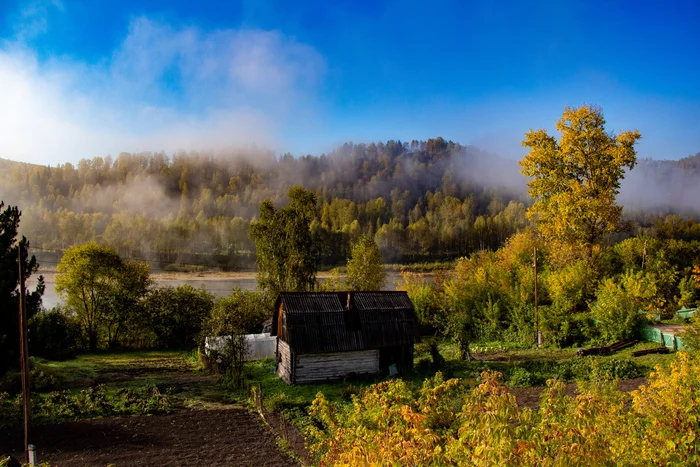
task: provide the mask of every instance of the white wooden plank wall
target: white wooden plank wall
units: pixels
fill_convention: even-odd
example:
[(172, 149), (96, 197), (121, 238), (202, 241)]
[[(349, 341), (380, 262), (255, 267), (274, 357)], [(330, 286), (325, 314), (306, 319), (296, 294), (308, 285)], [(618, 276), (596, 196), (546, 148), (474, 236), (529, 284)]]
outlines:
[(341, 379), (351, 374), (374, 374), (379, 373), (379, 351), (375, 349), (372, 350), (314, 354), (297, 355), (294, 382), (297, 383), (304, 383), (318, 381)]

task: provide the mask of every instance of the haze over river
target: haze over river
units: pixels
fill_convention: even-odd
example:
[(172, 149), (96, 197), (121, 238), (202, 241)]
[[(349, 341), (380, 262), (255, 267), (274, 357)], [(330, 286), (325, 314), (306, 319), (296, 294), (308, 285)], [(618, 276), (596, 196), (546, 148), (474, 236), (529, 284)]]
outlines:
[[(197, 288), (203, 288), (218, 297), (229, 295), (234, 288), (239, 288), (245, 290), (256, 290), (257, 284), (254, 271), (247, 273), (167, 273), (155, 273), (151, 275), (157, 287), (188, 285)], [(55, 291), (55, 272), (41, 272), (45, 280), (46, 287), (43, 297), (43, 307), (49, 309), (63, 302)], [(397, 285), (401, 278), (400, 273), (387, 271), (387, 282), (384, 290), (396, 290)], [(35, 274), (27, 282), (27, 287), (31, 292), (36, 284), (36, 279), (39, 274)], [(319, 274), (319, 278), (322, 282), (328, 274)], [(433, 275), (426, 274), (431, 280)]]

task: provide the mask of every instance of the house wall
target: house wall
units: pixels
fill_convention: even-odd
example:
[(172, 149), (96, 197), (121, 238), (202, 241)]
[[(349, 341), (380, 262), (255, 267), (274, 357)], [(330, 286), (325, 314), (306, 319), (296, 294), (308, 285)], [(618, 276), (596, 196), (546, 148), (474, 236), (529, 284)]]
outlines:
[[(291, 380), (294, 383), (306, 383), (341, 379), (350, 375), (371, 374), (376, 374), (380, 372), (379, 351), (375, 349), (371, 350), (295, 355), (294, 374)], [(284, 342), (280, 341), (280, 346)]]
[(277, 338), (277, 373), (283, 380), (289, 384), (293, 383), (293, 375), (292, 354), (289, 345), (285, 342)]

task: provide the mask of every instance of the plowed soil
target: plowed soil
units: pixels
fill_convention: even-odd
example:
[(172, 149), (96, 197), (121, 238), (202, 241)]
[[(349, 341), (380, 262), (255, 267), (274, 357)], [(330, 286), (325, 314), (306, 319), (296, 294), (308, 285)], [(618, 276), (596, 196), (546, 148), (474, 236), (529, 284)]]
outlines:
[[(36, 446), (40, 461), (48, 461), (51, 466), (266, 466), (293, 466), (298, 465), (293, 459), (277, 450), (275, 437), (252, 415), (241, 408), (209, 410), (182, 410), (171, 414), (133, 417), (111, 417), (38, 426), (34, 428), (32, 441)], [(21, 439), (0, 439), (0, 452), (14, 452), (17, 457), (21, 448)]]

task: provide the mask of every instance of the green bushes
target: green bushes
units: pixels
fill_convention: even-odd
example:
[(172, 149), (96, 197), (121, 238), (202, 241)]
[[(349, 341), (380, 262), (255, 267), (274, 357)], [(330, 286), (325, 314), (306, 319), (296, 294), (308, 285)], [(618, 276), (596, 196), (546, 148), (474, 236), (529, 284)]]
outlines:
[(147, 315), (151, 330), (155, 338), (155, 345), (159, 348), (193, 348), (197, 346), (204, 322), (210, 315), (214, 304), (214, 296), (204, 290), (198, 290), (189, 285), (183, 285), (176, 287), (163, 287), (151, 291), (144, 301), (144, 309)]
[[(110, 394), (105, 385), (97, 385), (74, 393), (67, 391), (56, 391), (41, 395), (32, 397), (32, 413), (33, 421), (37, 423), (50, 423), (75, 419), (82, 419), (114, 415), (143, 415), (170, 412), (172, 408), (172, 403), (168, 395), (163, 393), (154, 384), (135, 389), (122, 389)], [(0, 429), (4, 429), (16, 427), (21, 423), (21, 396), (11, 396), (7, 393), (0, 393)]]
[(543, 386), (547, 380), (556, 379), (563, 381), (579, 381), (629, 379), (647, 376), (650, 369), (631, 360), (621, 359), (613, 357), (576, 357), (562, 362), (550, 361), (537, 361), (521, 362), (516, 366), (505, 369), (504, 374), (510, 386), (515, 387), (522, 387)]
[(29, 321), (29, 326), (31, 338), (31, 345), (29, 349), (32, 356), (53, 360), (64, 360), (73, 357), (78, 347), (78, 341), (80, 334), (80, 329), (76, 322), (72, 320), (63, 312), (61, 308), (55, 308), (47, 312), (36, 313)]

